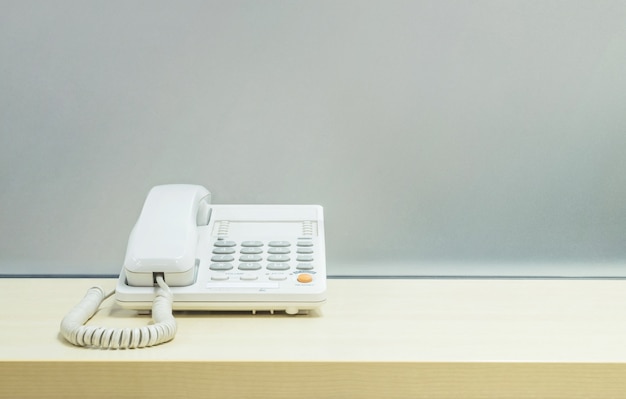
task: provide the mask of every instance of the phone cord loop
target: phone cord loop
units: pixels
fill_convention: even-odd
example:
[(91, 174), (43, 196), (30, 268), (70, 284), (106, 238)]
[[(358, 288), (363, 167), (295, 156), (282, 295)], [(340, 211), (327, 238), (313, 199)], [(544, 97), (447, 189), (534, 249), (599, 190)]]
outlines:
[(152, 305), (152, 316), (155, 323), (147, 326), (131, 328), (112, 328), (84, 325), (98, 310), (103, 301), (113, 294), (108, 295), (99, 287), (93, 287), (88, 290), (85, 296), (64, 318), (61, 323), (61, 333), (65, 339), (74, 345), (79, 346), (106, 349), (127, 349), (149, 347), (173, 340), (176, 333), (177, 325), (172, 313), (173, 294), (161, 275), (157, 276), (156, 280), (159, 287)]

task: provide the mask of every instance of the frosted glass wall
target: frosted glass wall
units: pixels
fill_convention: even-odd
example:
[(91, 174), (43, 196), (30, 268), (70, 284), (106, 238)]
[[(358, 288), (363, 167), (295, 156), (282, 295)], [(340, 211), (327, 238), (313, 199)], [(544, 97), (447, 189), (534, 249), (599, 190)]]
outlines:
[(316, 203), (325, 206), (329, 274), (492, 275), (626, 275), (626, 161), (626, 3), (622, 1), (180, 1), (0, 1), (0, 274), (118, 274), (128, 235), (151, 185), (178, 182), (202, 184), (212, 191), (214, 203)]

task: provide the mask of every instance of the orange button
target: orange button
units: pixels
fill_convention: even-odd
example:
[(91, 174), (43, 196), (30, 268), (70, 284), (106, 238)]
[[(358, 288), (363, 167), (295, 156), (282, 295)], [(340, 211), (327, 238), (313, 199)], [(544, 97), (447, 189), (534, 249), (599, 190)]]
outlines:
[(299, 274), (297, 278), (297, 281), (301, 283), (309, 283), (313, 281), (313, 276), (309, 274)]

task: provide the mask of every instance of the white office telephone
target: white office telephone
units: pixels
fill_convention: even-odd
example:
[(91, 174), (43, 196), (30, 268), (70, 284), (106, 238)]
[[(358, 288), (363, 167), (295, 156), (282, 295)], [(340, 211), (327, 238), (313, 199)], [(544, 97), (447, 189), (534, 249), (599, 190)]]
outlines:
[(216, 310), (279, 311), (295, 314), (320, 307), (326, 300), (326, 277), (323, 208), (316, 205), (211, 205), (209, 191), (198, 185), (173, 184), (154, 187), (149, 193), (138, 220), (131, 233), (123, 266), (115, 291), (116, 302), (127, 309), (152, 310), (154, 324), (140, 328), (113, 329), (83, 325), (94, 315), (103, 300), (110, 296), (98, 287), (91, 288), (85, 297), (62, 321), (61, 333), (70, 342), (79, 346), (111, 348), (132, 348), (150, 346), (171, 340), (176, 332), (176, 323), (171, 310)]

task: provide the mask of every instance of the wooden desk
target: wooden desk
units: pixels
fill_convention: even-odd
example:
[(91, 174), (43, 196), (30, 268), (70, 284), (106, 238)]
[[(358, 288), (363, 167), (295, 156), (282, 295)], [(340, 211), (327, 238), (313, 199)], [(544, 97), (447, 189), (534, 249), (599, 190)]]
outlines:
[[(328, 302), (319, 314), (304, 316), (192, 313), (176, 314), (179, 327), (175, 341), (156, 347), (136, 350), (97, 350), (72, 347), (57, 334), (60, 320), (92, 284), (112, 290), (115, 281), (107, 279), (0, 279), (0, 397), (114, 397), (188, 398), (193, 397), (248, 398), (361, 398), (426, 397), (431, 398), (626, 397), (626, 281), (530, 280), (329, 280)], [(91, 323), (112, 326), (145, 325), (150, 318), (120, 309), (110, 299)]]

